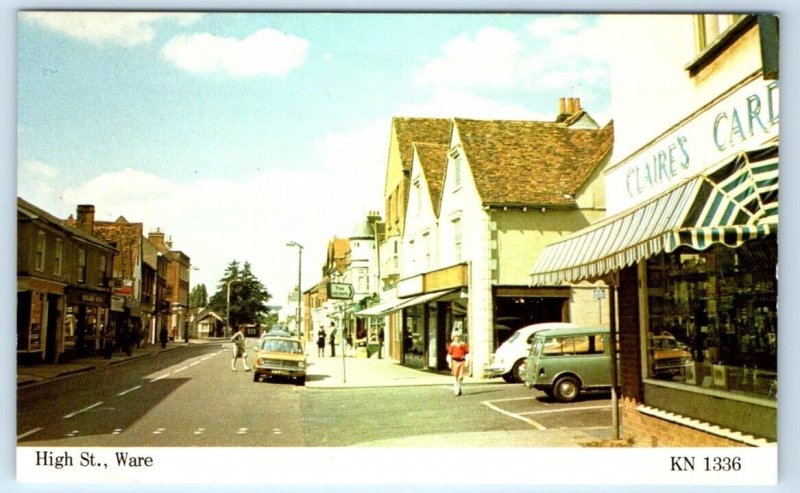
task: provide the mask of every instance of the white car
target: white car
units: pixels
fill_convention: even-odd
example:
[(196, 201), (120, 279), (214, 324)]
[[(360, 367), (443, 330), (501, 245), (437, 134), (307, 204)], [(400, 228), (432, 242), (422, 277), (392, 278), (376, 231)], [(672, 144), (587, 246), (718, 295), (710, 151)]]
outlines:
[(554, 322), (529, 325), (516, 330), (507, 340), (500, 345), (495, 353), (491, 365), (486, 369), (485, 376), (489, 378), (500, 376), (509, 383), (524, 381), (526, 363), (532, 341), (536, 333), (546, 330), (561, 328), (573, 328), (578, 326), (572, 323)]

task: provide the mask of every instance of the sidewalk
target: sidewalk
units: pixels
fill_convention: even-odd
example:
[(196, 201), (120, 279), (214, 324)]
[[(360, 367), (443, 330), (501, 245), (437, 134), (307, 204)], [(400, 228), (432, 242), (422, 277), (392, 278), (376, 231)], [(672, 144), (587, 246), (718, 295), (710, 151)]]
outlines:
[[(452, 376), (445, 372), (439, 373), (407, 367), (388, 359), (348, 357), (342, 358), (341, 353), (334, 357), (317, 357), (316, 347), (308, 346), (307, 353), (309, 366), (307, 372), (306, 386), (314, 388), (352, 388), (434, 385), (452, 386), (453, 381)], [(485, 384), (499, 384), (503, 380), (481, 380), (471, 377), (465, 377), (464, 382), (465, 386), (479, 382)], [(329, 355), (327, 347), (325, 355)]]

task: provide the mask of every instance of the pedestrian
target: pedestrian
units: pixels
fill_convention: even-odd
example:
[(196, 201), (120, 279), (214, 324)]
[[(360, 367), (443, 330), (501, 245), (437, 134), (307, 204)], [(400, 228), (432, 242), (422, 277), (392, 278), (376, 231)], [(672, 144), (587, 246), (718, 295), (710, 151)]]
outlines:
[(336, 356), (335, 352), (336, 332), (335, 326), (333, 322), (331, 324), (331, 332), (329, 337), (329, 341), (331, 350), (331, 357), (335, 357)]
[(382, 325), (378, 330), (378, 344), (379, 342), (378, 357), (380, 359), (382, 359), (382, 355), (383, 351), (385, 336), (384, 332), (384, 328)]
[(461, 333), (455, 330), (452, 334), (452, 341), (448, 348), (448, 354), (447, 358), (451, 368), (451, 372), (454, 378), (454, 384), (453, 391), (456, 396), (460, 396), (462, 392), (461, 386), (464, 374), (465, 364), (469, 352), (468, 345), (461, 340)]
[(168, 339), (168, 332), (166, 328), (167, 327), (162, 327), (159, 334), (159, 338), (162, 349), (166, 347)]
[(245, 349), (245, 337), (240, 326), (238, 327), (236, 333), (232, 336), (231, 341), (235, 344), (232, 351), (233, 355), (231, 366), (232, 371), (236, 371), (235, 363), (238, 358), (241, 358), (244, 371), (251, 371), (246, 362), (247, 355)]
[(317, 340), (318, 354), (319, 357), (324, 357), (324, 352), (326, 341), (326, 334), (323, 327), (321, 325), (318, 330), (318, 336)]
[(114, 331), (113, 327), (110, 323), (103, 331), (104, 345), (104, 355), (105, 359), (111, 359), (113, 351), (114, 341)]

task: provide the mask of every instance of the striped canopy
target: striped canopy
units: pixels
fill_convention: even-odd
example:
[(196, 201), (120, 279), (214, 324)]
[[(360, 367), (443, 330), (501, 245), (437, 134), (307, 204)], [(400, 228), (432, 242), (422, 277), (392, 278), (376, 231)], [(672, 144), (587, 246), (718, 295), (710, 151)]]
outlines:
[(633, 264), (661, 252), (671, 252), (683, 245), (701, 251), (718, 242), (735, 248), (746, 241), (762, 237), (777, 231), (778, 215), (778, 143), (752, 150), (740, 152), (733, 158), (706, 170), (632, 210), (605, 219), (547, 247), (540, 256), (531, 275), (531, 285), (550, 285), (596, 277)]

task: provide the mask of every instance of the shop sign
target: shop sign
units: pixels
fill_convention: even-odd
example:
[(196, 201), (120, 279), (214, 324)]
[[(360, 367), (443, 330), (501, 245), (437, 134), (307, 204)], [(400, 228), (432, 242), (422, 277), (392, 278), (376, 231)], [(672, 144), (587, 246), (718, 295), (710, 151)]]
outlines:
[(607, 205), (608, 215), (612, 215), (641, 203), (743, 150), (754, 148), (779, 135), (779, 90), (778, 81), (770, 81), (757, 78), (743, 85), (707, 108), (699, 112), (664, 134), (647, 146), (613, 167), (606, 173)]
[(125, 300), (123, 297), (112, 295), (111, 298), (111, 302), (110, 307), (111, 311), (118, 312), (124, 312)]
[(121, 296), (131, 296), (133, 293), (133, 281), (126, 279), (116, 279), (112, 291), (113, 294)]
[(410, 278), (402, 279), (398, 282), (397, 291), (399, 297), (407, 297), (423, 293), (424, 291), (423, 275), (418, 275)]

